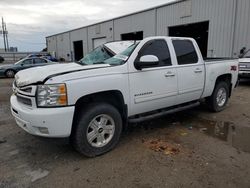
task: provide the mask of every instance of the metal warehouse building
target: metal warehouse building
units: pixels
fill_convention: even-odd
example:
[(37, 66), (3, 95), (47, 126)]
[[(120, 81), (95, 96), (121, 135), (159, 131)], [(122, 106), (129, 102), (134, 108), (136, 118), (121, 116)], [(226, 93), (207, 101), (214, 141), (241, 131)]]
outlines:
[(212, 57), (236, 57), (242, 47), (250, 48), (250, 0), (184, 0), (177, 1), (156, 7), (105, 21), (91, 25), (65, 32), (46, 37), (47, 46), (48, 52), (54, 53), (57, 58), (63, 58), (67, 60), (78, 60), (99, 45), (109, 41), (120, 40), (140, 40), (146, 37), (158, 35), (163, 36), (182, 36), (195, 38), (201, 49), (203, 56)]

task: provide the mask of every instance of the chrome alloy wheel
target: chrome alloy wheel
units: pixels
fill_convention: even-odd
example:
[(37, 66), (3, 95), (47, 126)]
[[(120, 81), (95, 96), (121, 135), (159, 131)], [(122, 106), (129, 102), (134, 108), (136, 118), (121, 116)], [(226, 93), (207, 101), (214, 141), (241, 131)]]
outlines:
[(115, 124), (113, 118), (112, 119), (109, 115), (103, 114), (96, 116), (89, 124), (87, 130), (87, 139), (89, 144), (94, 147), (102, 147), (106, 145), (110, 142), (114, 135), (115, 129)]
[(226, 104), (227, 97), (227, 93), (225, 88), (220, 88), (217, 93), (216, 100), (218, 106), (220, 107), (224, 106), (225, 102)]

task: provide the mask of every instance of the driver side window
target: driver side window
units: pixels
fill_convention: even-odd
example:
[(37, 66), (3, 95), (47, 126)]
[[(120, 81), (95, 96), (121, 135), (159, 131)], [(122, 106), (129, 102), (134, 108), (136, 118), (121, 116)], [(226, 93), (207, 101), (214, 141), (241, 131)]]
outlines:
[(158, 40), (153, 40), (146, 43), (139, 53), (136, 60), (138, 62), (142, 56), (148, 55), (152, 55), (156, 56), (159, 60), (158, 64), (156, 65), (151, 66), (148, 68), (153, 67), (170, 66), (172, 65), (169, 49), (167, 44), (165, 40), (161, 39), (156, 39)]

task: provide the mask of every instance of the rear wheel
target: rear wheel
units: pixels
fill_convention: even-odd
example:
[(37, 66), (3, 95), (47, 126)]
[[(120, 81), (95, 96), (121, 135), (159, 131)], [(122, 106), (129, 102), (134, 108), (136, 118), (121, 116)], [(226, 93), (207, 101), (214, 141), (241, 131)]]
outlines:
[(6, 77), (11, 78), (13, 78), (15, 74), (15, 71), (10, 69), (11, 70), (7, 70), (5, 73)]
[(225, 109), (228, 101), (229, 95), (229, 84), (226, 82), (222, 81), (222, 82), (217, 83), (213, 92), (212, 96), (209, 97), (207, 102), (210, 109), (215, 112), (219, 112)]
[(122, 129), (122, 119), (120, 114), (118, 110), (110, 104), (103, 103), (101, 104), (90, 104), (81, 114), (75, 125), (71, 136), (71, 140), (74, 147), (77, 151), (84, 155), (88, 157), (92, 157), (100, 155), (105, 153), (111, 150), (116, 146), (119, 141)]

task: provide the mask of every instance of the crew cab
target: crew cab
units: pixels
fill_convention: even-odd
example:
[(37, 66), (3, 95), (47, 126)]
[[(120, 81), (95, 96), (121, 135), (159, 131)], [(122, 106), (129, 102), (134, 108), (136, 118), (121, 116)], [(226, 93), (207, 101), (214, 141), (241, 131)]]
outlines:
[(216, 59), (204, 61), (198, 46), (193, 38), (183, 38), (158, 36), (146, 38), (129, 46), (125, 51), (97, 64), (87, 65), (80, 65), (75, 63), (62, 65), (54, 65), (26, 70), (17, 73), (13, 85), (14, 93), (11, 97), (11, 111), (18, 125), (30, 134), (45, 137), (69, 137), (72, 144), (77, 151), (89, 157), (97, 156), (109, 151), (116, 146), (121, 136), (122, 128), (132, 123), (144, 121), (164, 115), (191, 108), (199, 105), (202, 99), (206, 99), (208, 105), (212, 111), (219, 112), (226, 108), (227, 103), (238, 80), (238, 60), (228, 60)]

